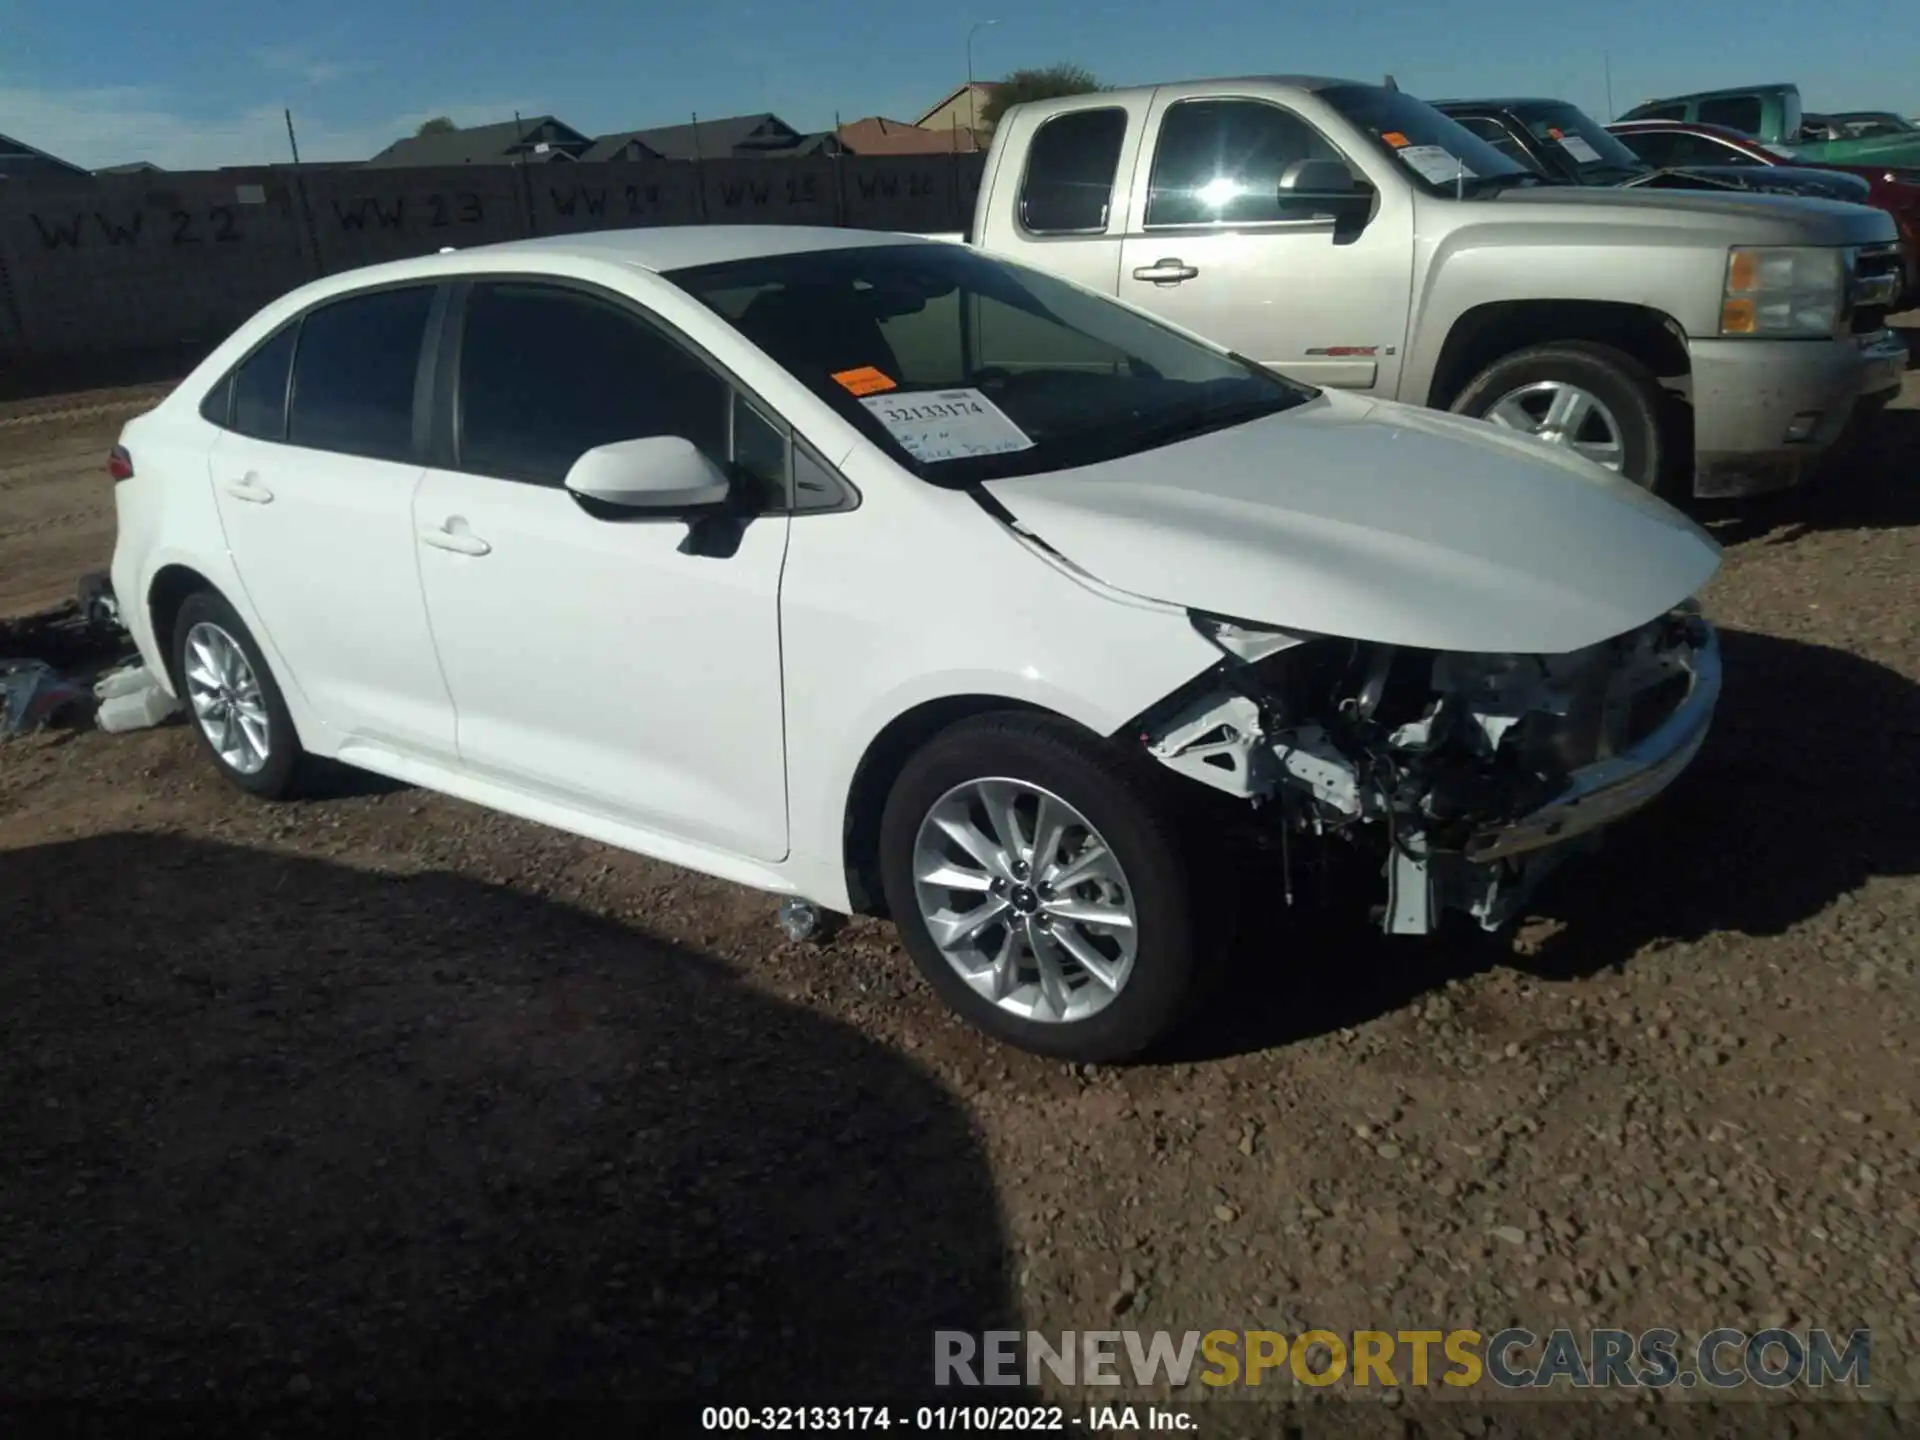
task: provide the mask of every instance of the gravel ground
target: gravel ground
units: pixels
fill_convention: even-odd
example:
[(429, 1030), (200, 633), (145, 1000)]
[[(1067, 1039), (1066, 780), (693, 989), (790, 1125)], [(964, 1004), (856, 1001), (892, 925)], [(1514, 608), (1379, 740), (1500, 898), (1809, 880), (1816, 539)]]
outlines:
[[(1874, 1392), (1920, 1400), (1920, 1002), (1920, 374), (1902, 403), (1818, 489), (1711, 516), (1730, 552), (1706, 599), (1725, 636), (1729, 683), (1716, 733), (1682, 785), (1559, 885), (1513, 935), (1389, 942), (1341, 920), (1284, 914), (1239, 957), (1236, 998), (1153, 1065), (1077, 1070), (993, 1047), (940, 1012), (883, 925), (857, 921), (825, 948), (785, 943), (764, 897), (435, 796), (367, 781), (295, 807), (260, 806), (219, 783), (180, 725), (127, 736), (49, 732), (0, 747), (0, 1397), (235, 1398), (316, 1406), (331, 1397), (509, 1399), (719, 1392), (736, 1400), (879, 1393), (924, 1381), (931, 1328), (1475, 1328), (1872, 1328)], [(104, 560), (112, 529), (97, 471), (118, 413), (0, 427), (0, 614)]]

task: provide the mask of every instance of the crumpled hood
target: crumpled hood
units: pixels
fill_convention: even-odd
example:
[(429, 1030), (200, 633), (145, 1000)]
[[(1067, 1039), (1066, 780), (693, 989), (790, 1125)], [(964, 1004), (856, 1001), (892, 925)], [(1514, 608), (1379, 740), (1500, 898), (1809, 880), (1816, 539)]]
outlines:
[(1670, 506), (1565, 450), (1481, 423), (1414, 407), (1327, 392), (1305, 405), (1262, 420), (1098, 465), (987, 483), (993, 498), (1044, 544), (1106, 584), (1137, 595), (1243, 620), (1356, 639), (1446, 650), (1561, 654), (1641, 625), (1694, 594), (1719, 567), (1719, 547), (1705, 531)]

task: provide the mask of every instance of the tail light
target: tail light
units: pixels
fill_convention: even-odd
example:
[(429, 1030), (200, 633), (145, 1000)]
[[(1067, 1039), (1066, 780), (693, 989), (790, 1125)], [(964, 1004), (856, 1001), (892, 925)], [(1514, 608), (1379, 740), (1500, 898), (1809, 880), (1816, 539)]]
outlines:
[(130, 453), (124, 446), (116, 445), (111, 452), (107, 465), (108, 472), (115, 482), (125, 481), (134, 477), (134, 469)]

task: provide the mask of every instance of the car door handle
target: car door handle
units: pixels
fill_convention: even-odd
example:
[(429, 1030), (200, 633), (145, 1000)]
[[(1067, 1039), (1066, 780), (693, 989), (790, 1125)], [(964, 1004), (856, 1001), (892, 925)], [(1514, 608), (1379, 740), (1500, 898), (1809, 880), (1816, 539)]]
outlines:
[(1176, 257), (1162, 258), (1153, 265), (1136, 268), (1132, 271), (1133, 279), (1164, 285), (1176, 284), (1197, 277), (1199, 270)]
[(224, 487), (225, 492), (234, 498), (251, 503), (260, 504), (272, 503), (273, 492), (261, 483), (256, 473), (249, 472), (239, 479), (227, 482)]
[(425, 544), (454, 553), (471, 556), (483, 556), (490, 553), (491, 547), (489, 543), (469, 533), (440, 529), (421, 532), (420, 538)]

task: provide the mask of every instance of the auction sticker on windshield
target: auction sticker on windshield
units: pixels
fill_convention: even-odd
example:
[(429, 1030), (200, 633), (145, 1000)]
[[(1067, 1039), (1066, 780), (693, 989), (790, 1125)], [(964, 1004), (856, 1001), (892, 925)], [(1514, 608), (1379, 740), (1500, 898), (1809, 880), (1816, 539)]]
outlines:
[(1595, 163), (1601, 160), (1600, 154), (1582, 137), (1576, 134), (1558, 134), (1556, 138), (1563, 149), (1567, 151), (1578, 163), (1584, 164)]
[(860, 397), (859, 402), (885, 426), (891, 436), (915, 459), (927, 463), (960, 458), (1004, 454), (1031, 448), (1034, 442), (984, 394), (973, 387), (938, 391), (906, 392)]
[(1459, 179), (1475, 179), (1475, 172), (1444, 148), (1436, 145), (1411, 145), (1395, 150), (1396, 155), (1432, 184), (1451, 183)]

